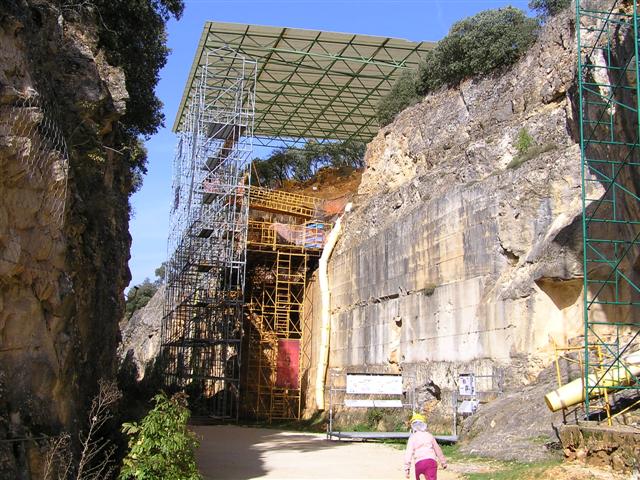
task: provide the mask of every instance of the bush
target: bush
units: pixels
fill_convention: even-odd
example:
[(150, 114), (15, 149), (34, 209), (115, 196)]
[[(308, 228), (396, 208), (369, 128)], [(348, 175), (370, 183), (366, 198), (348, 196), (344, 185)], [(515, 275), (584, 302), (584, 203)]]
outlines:
[(140, 424), (134, 423), (123, 423), (123, 432), (129, 435), (129, 450), (123, 461), (123, 465), (118, 480), (138, 479), (201, 480), (195, 460), (195, 449), (199, 446), (194, 434), (186, 428), (190, 413), (186, 406), (187, 402), (185, 394), (180, 393), (169, 398), (162, 392), (154, 397), (155, 406), (145, 417)]
[(486, 74), (496, 69), (510, 65), (517, 61), (536, 39), (540, 21), (533, 18), (528, 18), (522, 10), (512, 7), (504, 8), (484, 11), (454, 24), (446, 37), (438, 42), (435, 48), (427, 53), (420, 65), (417, 73), (403, 73), (391, 90), (379, 103), (377, 109), (377, 115), (380, 126), (390, 123), (398, 112), (417, 102), (420, 97), (445, 85), (452, 86), (471, 76)]
[(380, 100), (377, 107), (377, 118), (380, 126), (386, 125), (392, 122), (397, 113), (414, 104), (420, 99), (416, 87), (416, 72), (405, 70), (397, 80), (387, 95)]
[(130, 319), (135, 312), (145, 307), (158, 290), (158, 285), (152, 282), (146, 277), (142, 283), (131, 288), (127, 294), (125, 304), (125, 318)]
[(167, 262), (163, 262), (159, 267), (155, 269), (155, 273), (156, 279), (152, 282), (149, 278), (145, 278), (142, 283), (134, 286), (127, 292), (125, 303), (125, 318), (130, 319), (133, 314), (138, 310), (146, 306), (151, 299), (155, 294), (160, 286), (164, 284), (165, 271)]
[(524, 163), (544, 153), (548, 152), (557, 148), (557, 145), (550, 143), (539, 145), (529, 133), (526, 128), (521, 128), (518, 133), (518, 136), (514, 144), (517, 152), (516, 156), (511, 161), (507, 166), (508, 169), (514, 169), (519, 167)]
[(555, 15), (561, 12), (565, 8), (569, 7), (571, 0), (530, 0), (528, 6), (531, 10), (536, 11), (541, 18), (547, 18)]
[(481, 74), (486, 74), (498, 68), (511, 65), (522, 56), (536, 39), (539, 23), (536, 19), (526, 17), (525, 12), (513, 7), (504, 8), (484, 11), (454, 24), (449, 32), (426, 57), (420, 70), (418, 90), (423, 95), (443, 85), (456, 85), (465, 78)]
[(535, 142), (532, 136), (528, 132), (526, 128), (522, 128), (519, 132), (515, 147), (519, 156), (526, 154), (529, 149)]

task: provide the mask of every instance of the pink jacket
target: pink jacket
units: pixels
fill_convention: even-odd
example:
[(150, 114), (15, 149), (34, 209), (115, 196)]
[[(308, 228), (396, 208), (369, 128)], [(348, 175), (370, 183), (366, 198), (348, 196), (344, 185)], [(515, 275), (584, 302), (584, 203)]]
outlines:
[(439, 460), (443, 467), (447, 463), (442, 451), (433, 435), (428, 432), (413, 432), (410, 436), (408, 441), (404, 459), (405, 470), (409, 470), (412, 462), (416, 462), (427, 459)]

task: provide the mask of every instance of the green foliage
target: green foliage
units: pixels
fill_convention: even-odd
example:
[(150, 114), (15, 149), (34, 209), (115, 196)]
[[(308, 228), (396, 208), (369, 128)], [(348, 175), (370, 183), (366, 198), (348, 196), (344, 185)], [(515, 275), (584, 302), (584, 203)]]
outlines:
[(145, 278), (142, 283), (132, 287), (127, 294), (125, 304), (125, 318), (130, 319), (133, 314), (138, 310), (146, 306), (151, 299), (155, 294), (160, 286), (164, 283), (164, 274), (166, 266), (166, 262), (163, 262), (155, 271), (156, 279), (152, 282), (149, 278)]
[(526, 128), (522, 127), (519, 131), (518, 136), (515, 147), (519, 156), (526, 154), (529, 149), (535, 142), (533, 138), (529, 133)]
[(448, 33), (426, 57), (420, 68), (418, 90), (423, 95), (443, 85), (455, 85), (467, 77), (486, 74), (498, 68), (510, 65), (517, 61), (536, 39), (539, 23), (536, 19), (528, 18), (522, 10), (512, 7), (487, 10), (455, 23)]
[(391, 123), (397, 114), (403, 110), (419, 101), (419, 96), (417, 90), (417, 82), (416, 72), (405, 70), (397, 80), (387, 95), (380, 100), (377, 106), (376, 113), (379, 125), (383, 126)]
[(521, 9), (509, 7), (484, 11), (455, 23), (445, 37), (439, 41), (434, 49), (428, 52), (419, 67), (417, 74), (406, 72), (398, 79), (388, 95), (381, 99), (377, 107), (377, 115), (380, 126), (391, 122), (397, 113), (417, 102), (420, 97), (445, 85), (452, 86), (469, 77), (488, 74), (496, 69), (510, 65), (517, 61), (536, 39), (539, 26), (538, 19), (528, 18)]
[(507, 168), (517, 168), (527, 161), (532, 159), (542, 154), (557, 148), (557, 146), (550, 143), (539, 145), (529, 133), (527, 129), (523, 127), (519, 130), (518, 135), (514, 143), (517, 153), (510, 163), (507, 166)]
[(158, 480), (162, 479), (173, 480), (201, 480), (195, 460), (195, 450), (199, 445), (193, 433), (188, 430), (187, 425), (190, 413), (187, 407), (186, 395), (180, 393), (169, 398), (162, 392), (154, 397), (155, 406), (144, 418), (140, 424), (134, 423), (125, 423), (122, 428), (124, 433), (129, 436), (128, 446), (129, 450), (123, 461), (123, 465), (118, 480)]
[(343, 167), (360, 168), (364, 166), (363, 160), (364, 154), (364, 144), (360, 142), (341, 142), (321, 144), (311, 141), (301, 148), (277, 149), (266, 159), (257, 159), (253, 161), (252, 184), (273, 188), (281, 187), (286, 180), (307, 181), (314, 177), (319, 170), (324, 167), (338, 168)]
[(147, 305), (156, 292), (158, 287), (155, 283), (150, 281), (149, 278), (145, 278), (145, 280), (140, 284), (133, 287), (128, 291), (125, 304), (125, 315), (127, 319), (130, 319), (133, 313)]
[(125, 129), (133, 136), (143, 135), (148, 136), (154, 134), (165, 119), (161, 111), (162, 104), (155, 94), (154, 89), (159, 79), (159, 71), (165, 65), (169, 50), (166, 46), (166, 37), (165, 24), (171, 17), (180, 18), (184, 8), (183, 0), (93, 0), (98, 18), (100, 47), (105, 50), (110, 63), (123, 68), (126, 78), (126, 85), (129, 96), (126, 113), (122, 120)]
[(377, 408), (372, 408), (367, 411), (367, 422), (369, 426), (373, 428), (377, 427), (378, 423), (384, 418), (384, 414), (383, 411)]
[(156, 277), (157, 278), (156, 283), (160, 284), (164, 284), (164, 280), (166, 271), (167, 263), (166, 261), (163, 261), (159, 267), (155, 269), (154, 273)]
[(125, 139), (125, 146), (122, 153), (125, 155), (130, 166), (132, 176), (131, 189), (131, 193), (138, 191), (141, 187), (143, 182), (143, 178), (147, 171), (146, 167), (148, 158), (148, 152), (142, 141), (136, 136), (129, 135), (129, 139)]
[(566, 8), (570, 6), (571, 0), (529, 0), (528, 6), (531, 10), (536, 11), (541, 18), (547, 18), (556, 15)]
[(516, 155), (512, 160), (507, 166), (507, 168), (517, 168), (526, 162), (542, 154), (556, 149), (558, 145), (552, 144), (544, 144), (542, 145), (534, 145), (529, 148), (526, 153), (520, 155)]

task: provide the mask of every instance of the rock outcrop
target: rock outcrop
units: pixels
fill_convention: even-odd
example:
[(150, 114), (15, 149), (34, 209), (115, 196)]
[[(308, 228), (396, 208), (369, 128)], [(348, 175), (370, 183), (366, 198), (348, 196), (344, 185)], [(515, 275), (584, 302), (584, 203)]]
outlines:
[[(332, 308), (332, 366), (385, 365), (394, 352), (404, 372), (413, 369), (419, 378), (426, 375), (440, 385), (451, 387), (457, 370), (471, 368), (518, 367), (507, 379), (516, 384), (528, 384), (540, 370), (537, 357), (554, 339), (560, 344), (580, 332), (581, 269), (580, 240), (574, 229), (581, 216), (579, 147), (575, 137), (575, 117), (570, 93), (575, 81), (575, 43), (572, 20), (563, 16), (551, 22), (528, 54), (513, 69), (491, 77), (464, 81), (458, 88), (440, 90), (401, 114), (370, 143), (366, 157), (367, 164), (354, 211), (345, 217), (345, 233), (331, 262)], [(528, 159), (517, 158), (516, 144), (520, 129), (526, 129), (538, 145), (539, 153)], [(419, 372), (425, 365), (437, 363), (439, 371)]]
[[(514, 67), (488, 77), (466, 80), (457, 87), (435, 91), (418, 104), (400, 113), (392, 124), (383, 128), (366, 149), (366, 166), (353, 211), (344, 216), (344, 234), (330, 262), (331, 308), (331, 368), (338, 371), (402, 372), (407, 389), (432, 382), (442, 389), (442, 402), (432, 418), (433, 428), (450, 429), (451, 399), (459, 373), (504, 376), (504, 389), (517, 390), (534, 382), (551, 360), (554, 343), (562, 345), (582, 333), (581, 196), (580, 155), (577, 134), (575, 25), (570, 12), (549, 21), (531, 50)], [(517, 140), (523, 128), (536, 144), (525, 154), (517, 154)], [(598, 197), (600, 187), (595, 186), (589, 196)], [(498, 388), (494, 382), (479, 388)]]
[(134, 312), (130, 319), (122, 322), (121, 327), (122, 340), (118, 347), (118, 356), (123, 368), (133, 370), (136, 382), (142, 382), (149, 372), (153, 370), (160, 353), (161, 335), (161, 325), (163, 314), (165, 287), (161, 285), (154, 295), (144, 307)]
[(130, 277), (127, 265), (130, 244), (128, 197), (132, 189), (130, 166), (118, 149), (116, 121), (124, 114), (124, 103), (127, 97), (122, 71), (109, 65), (97, 45), (95, 19), (89, 11), (67, 5), (64, 15), (52, 1), (11, 0), (3, 3), (0, 13), (0, 201), (0, 383), (0, 478), (41, 478), (41, 446), (36, 439), (66, 431), (74, 435), (84, 422), (85, 405), (96, 392), (98, 378), (115, 374), (115, 354), (118, 337), (118, 319), (122, 318), (124, 301), (122, 293)]

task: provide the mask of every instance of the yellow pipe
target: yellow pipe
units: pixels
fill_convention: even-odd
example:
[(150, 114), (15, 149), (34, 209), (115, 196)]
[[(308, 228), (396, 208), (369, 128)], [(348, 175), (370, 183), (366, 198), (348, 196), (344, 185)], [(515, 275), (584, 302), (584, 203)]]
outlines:
[[(593, 374), (589, 374), (589, 385), (594, 385), (599, 379), (599, 386), (595, 388), (591, 391), (590, 398), (594, 398), (603, 395), (612, 387), (620, 385), (628, 385), (634, 382), (634, 377), (640, 376), (640, 365), (628, 365), (626, 368), (620, 364), (611, 368), (603, 377)], [(584, 378), (581, 377), (545, 395), (545, 402), (550, 410), (554, 412), (563, 409), (585, 401), (585, 394)]]
[[(328, 262), (339, 237), (341, 233), (341, 227), (342, 217), (340, 217), (335, 224), (328, 236), (319, 263), (318, 274), (319, 272), (319, 283), (321, 294), (321, 335), (320, 350), (318, 358), (318, 365), (316, 373), (316, 391), (315, 396), (317, 409), (321, 411), (324, 410), (324, 392), (329, 359), (329, 345), (331, 324), (330, 323), (330, 297), (328, 273)], [(350, 212), (352, 204), (349, 203), (345, 207), (345, 212)]]

